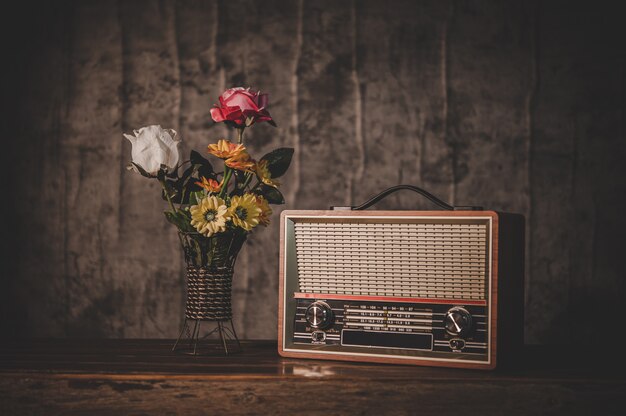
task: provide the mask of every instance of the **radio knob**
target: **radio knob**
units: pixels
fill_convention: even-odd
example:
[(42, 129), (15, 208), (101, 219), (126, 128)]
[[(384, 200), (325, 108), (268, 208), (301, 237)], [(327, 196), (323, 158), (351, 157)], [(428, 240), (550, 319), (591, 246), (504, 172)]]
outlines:
[(444, 321), (445, 328), (448, 333), (455, 336), (461, 336), (465, 335), (470, 331), (472, 324), (472, 319), (470, 313), (465, 309), (461, 307), (454, 307), (449, 309), (445, 316)]
[(311, 327), (320, 329), (324, 329), (329, 327), (333, 324), (334, 316), (331, 307), (327, 303), (320, 301), (316, 301), (309, 305), (305, 312), (305, 318)]

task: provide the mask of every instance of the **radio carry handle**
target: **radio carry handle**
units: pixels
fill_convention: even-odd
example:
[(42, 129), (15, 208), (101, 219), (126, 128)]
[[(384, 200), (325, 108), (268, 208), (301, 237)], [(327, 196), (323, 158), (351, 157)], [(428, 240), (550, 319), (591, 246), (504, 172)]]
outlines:
[(391, 194), (401, 190), (410, 190), (423, 196), (444, 210), (468, 210), (479, 211), (483, 209), (481, 206), (454, 206), (447, 203), (421, 188), (411, 185), (398, 185), (389, 188), (383, 191), (362, 204), (357, 206), (332, 206), (330, 210), (364, 210), (377, 203)]

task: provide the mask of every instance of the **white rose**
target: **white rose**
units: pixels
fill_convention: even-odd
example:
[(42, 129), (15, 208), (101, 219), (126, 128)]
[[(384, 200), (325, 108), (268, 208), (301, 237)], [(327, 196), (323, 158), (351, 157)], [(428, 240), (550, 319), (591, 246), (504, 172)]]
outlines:
[(132, 162), (141, 168), (149, 175), (156, 176), (162, 165), (166, 166), (169, 173), (176, 169), (179, 161), (179, 152), (178, 147), (181, 141), (177, 139), (177, 132), (171, 129), (163, 129), (158, 125), (151, 125), (134, 131), (134, 135), (123, 134), (132, 144)]

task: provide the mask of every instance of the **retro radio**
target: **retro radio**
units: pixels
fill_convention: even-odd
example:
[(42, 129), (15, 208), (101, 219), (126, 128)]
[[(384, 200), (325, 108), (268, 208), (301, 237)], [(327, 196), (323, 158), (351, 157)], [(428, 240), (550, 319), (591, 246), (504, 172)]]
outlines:
[[(359, 207), (347, 207), (325, 211), (284, 211), (281, 216), (279, 307), (279, 354), (288, 357), (380, 362), (455, 367), (492, 369), (499, 363), (515, 360), (523, 343), (524, 220), (521, 215), (482, 210), (477, 207), (453, 207), (416, 187), (402, 185), (391, 188)], [(441, 211), (362, 211), (387, 195), (400, 189), (410, 189), (418, 192), (445, 209)]]

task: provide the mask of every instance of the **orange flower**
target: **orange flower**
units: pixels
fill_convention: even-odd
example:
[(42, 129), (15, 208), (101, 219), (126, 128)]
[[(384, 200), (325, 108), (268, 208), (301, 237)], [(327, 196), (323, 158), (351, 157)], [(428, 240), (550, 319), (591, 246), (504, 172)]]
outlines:
[(214, 193), (216, 193), (220, 191), (223, 184), (224, 183), (219, 183), (215, 180), (210, 178), (208, 179), (204, 177), (201, 177), (201, 182), (195, 182), (196, 185), (198, 185), (203, 188), (209, 192)]
[(247, 152), (245, 147), (241, 144), (234, 144), (227, 140), (220, 139), (217, 144), (212, 144), (208, 146), (208, 152), (217, 157), (225, 160), (225, 165), (233, 169), (247, 171), (252, 171), (255, 163)]
[(257, 176), (261, 182), (267, 185), (277, 188), (280, 186), (280, 182), (276, 179), (272, 179), (268, 167), (268, 160), (262, 160), (257, 163), (255, 168)]
[(232, 143), (228, 140), (220, 139), (217, 144), (208, 145), (208, 153), (209, 153), (221, 159), (228, 159), (235, 158), (239, 157), (242, 153), (246, 153), (245, 148), (242, 144), (236, 144)]
[(245, 171), (252, 171), (256, 163), (249, 155), (246, 151), (240, 153), (237, 157), (233, 157), (225, 160), (225, 165), (233, 169)]
[(270, 217), (272, 213), (272, 209), (271, 209), (267, 200), (261, 195), (256, 195), (256, 202), (257, 206), (261, 209), (261, 213), (259, 215), (259, 223), (265, 226), (268, 226), (270, 222)]

